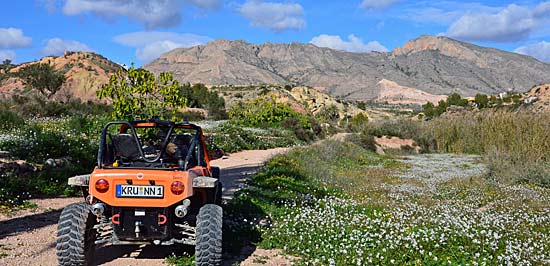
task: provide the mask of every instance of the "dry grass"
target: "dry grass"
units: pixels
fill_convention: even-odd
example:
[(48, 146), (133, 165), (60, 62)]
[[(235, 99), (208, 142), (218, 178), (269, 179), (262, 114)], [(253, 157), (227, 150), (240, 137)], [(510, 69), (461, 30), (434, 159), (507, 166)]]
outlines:
[(491, 177), (497, 181), (541, 184), (545, 186), (550, 186), (550, 114), (546, 113), (535, 114), (523, 112), (489, 111), (475, 113), (468, 113), (438, 118), (423, 125), (423, 133), (432, 137), (436, 151), (445, 152), (482, 154), (489, 167)]

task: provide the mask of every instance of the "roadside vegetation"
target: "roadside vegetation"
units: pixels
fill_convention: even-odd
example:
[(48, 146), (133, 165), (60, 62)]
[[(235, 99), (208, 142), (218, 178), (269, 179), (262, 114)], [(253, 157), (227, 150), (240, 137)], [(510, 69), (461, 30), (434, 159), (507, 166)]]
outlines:
[(534, 186), (503, 185), (483, 178), (486, 168), (480, 164), (477, 155), (431, 155), (413, 156), (398, 160), (378, 155), (346, 142), (326, 141), (309, 147), (294, 149), (289, 154), (276, 157), (266, 165), (263, 171), (251, 179), (248, 188), (241, 190), (225, 209), (227, 219), (227, 247), (234, 247), (250, 241), (263, 248), (277, 248), (298, 257), (297, 265), (485, 265), (522, 264), (541, 265), (550, 262), (550, 230), (548, 189)]
[[(169, 73), (156, 76), (143, 69), (118, 70), (107, 85), (103, 86), (98, 92), (99, 102), (82, 102), (78, 99), (62, 102), (52, 99), (64, 80), (62, 76), (48, 65), (32, 65), (18, 73), (9, 73), (10, 76), (20, 75), (29, 76), (25, 93), (0, 100), (0, 117), (3, 122), (0, 128), (0, 150), (7, 152), (0, 154), (0, 208), (5, 211), (11, 211), (21, 207), (26, 207), (26, 200), (37, 197), (64, 195), (74, 195), (79, 191), (74, 191), (66, 185), (67, 178), (74, 175), (88, 173), (95, 167), (99, 133), (106, 122), (115, 119), (145, 119), (154, 116), (177, 121), (189, 120), (204, 126), (204, 131), (213, 139), (213, 144), (229, 153), (251, 149), (263, 149), (303, 145), (322, 137), (322, 130), (310, 115), (296, 113), (287, 105), (274, 102), (270, 99), (262, 102), (247, 102), (230, 110), (231, 117), (226, 111), (224, 99), (201, 84), (179, 84)], [(38, 88), (31, 76), (35, 75), (40, 80), (51, 80), (51, 86)], [(240, 116), (234, 114), (242, 113), (253, 105), (258, 112)], [(4, 71), (15, 67), (6, 61), (1, 66)], [(185, 107), (206, 109), (205, 114)], [(212, 121), (230, 118), (219, 122)], [(210, 127), (211, 122), (216, 126)]]

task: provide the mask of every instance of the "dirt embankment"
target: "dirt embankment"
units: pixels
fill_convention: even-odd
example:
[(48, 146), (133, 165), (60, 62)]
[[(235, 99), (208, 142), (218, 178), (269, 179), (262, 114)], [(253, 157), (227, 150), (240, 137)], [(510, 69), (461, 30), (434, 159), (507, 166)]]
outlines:
[[(0, 265), (57, 265), (57, 260), (55, 252), (55, 243), (58, 218), (63, 207), (71, 203), (81, 201), (81, 198), (53, 198), (32, 200), (38, 207), (32, 210), (24, 210), (12, 216), (0, 215)], [(235, 191), (244, 185), (244, 181), (251, 175), (255, 173), (264, 162), (273, 156), (287, 151), (289, 149), (279, 148), (268, 150), (245, 151), (233, 154), (222, 159), (212, 162), (213, 165), (221, 166), (222, 172), (222, 181), (224, 185), (224, 199), (230, 200)], [(96, 259), (95, 264), (106, 265), (118, 265), (122, 266), (133, 265), (164, 265), (165, 258), (173, 253), (192, 252), (193, 249), (183, 250), (171, 247), (139, 246), (112, 246), (101, 248), (96, 251)], [(258, 257), (268, 265), (283, 265), (288, 264), (288, 260), (277, 252), (258, 249), (244, 251), (242, 261), (247, 257), (254, 258)], [(255, 265), (254, 259), (244, 260), (241, 265)], [(226, 262), (230, 265), (233, 262)]]

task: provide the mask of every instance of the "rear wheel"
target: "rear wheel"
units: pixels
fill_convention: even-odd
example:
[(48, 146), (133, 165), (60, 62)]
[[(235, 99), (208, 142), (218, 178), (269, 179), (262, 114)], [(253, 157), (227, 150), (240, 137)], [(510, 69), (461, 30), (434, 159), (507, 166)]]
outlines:
[(91, 206), (83, 202), (69, 205), (63, 209), (58, 222), (58, 230), (56, 244), (56, 252), (58, 260), (58, 265), (62, 266), (77, 265), (90, 265), (95, 247), (96, 231), (92, 228), (96, 222), (96, 217), (92, 214)]
[(200, 266), (205, 265), (221, 265), (222, 261), (222, 227), (223, 211), (220, 206), (212, 204), (206, 204), (200, 209), (197, 217), (196, 236), (195, 256), (196, 260), (196, 265)]

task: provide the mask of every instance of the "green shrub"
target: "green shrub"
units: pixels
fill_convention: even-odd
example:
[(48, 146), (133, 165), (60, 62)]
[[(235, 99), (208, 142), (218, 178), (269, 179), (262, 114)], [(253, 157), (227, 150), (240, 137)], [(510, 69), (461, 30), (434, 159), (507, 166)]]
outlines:
[(381, 137), (382, 136), (397, 137), (405, 139), (413, 139), (421, 134), (421, 122), (403, 118), (403, 119), (386, 120), (371, 122), (367, 128), (366, 133), (370, 135)]
[(489, 99), (487, 95), (483, 94), (476, 94), (475, 98), (475, 102), (477, 105), (479, 109), (485, 108), (488, 107), (489, 101)]
[(55, 70), (50, 64), (37, 63), (26, 66), (17, 72), (17, 76), (24, 80), (25, 84), (30, 87), (39, 91), (40, 93), (50, 99), (62, 86), (66, 79), (63, 72)]
[(432, 139), (434, 143), (433, 147), (436, 151), (445, 152), (482, 154), (488, 163), (491, 170), (491, 177), (496, 180), (507, 182), (529, 182), (548, 186), (550, 182), (547, 167), (550, 161), (550, 114), (544, 113), (538, 114), (523, 112), (512, 112), (487, 110), (477, 114), (473, 113), (467, 113), (455, 116), (435, 119), (424, 125), (423, 134)]
[(460, 94), (456, 93), (454, 93), (448, 97), (446, 102), (448, 106), (452, 106), (452, 105), (456, 106), (460, 106), (464, 107), (468, 105), (468, 101), (467, 99), (463, 99)]
[(102, 115), (110, 112), (112, 108), (105, 104), (95, 103), (90, 101), (86, 102), (83, 102), (79, 99), (72, 99), (67, 102), (60, 102), (46, 99), (42, 96), (34, 94), (25, 96), (15, 95), (8, 99), (0, 100), (0, 110), (6, 110), (14, 112), (26, 118), (33, 117), (57, 117), (77, 115)]
[(0, 125), (0, 129), (5, 130), (9, 130), (20, 127), (24, 125), (25, 125), (25, 120), (18, 114), (14, 112), (8, 110), (0, 109), (0, 121), (3, 121)]
[(338, 108), (334, 105), (328, 105), (330, 106), (325, 106), (321, 108), (317, 114), (315, 116), (319, 121), (329, 123), (334, 123), (338, 122), (339, 118), (340, 118)]
[(112, 101), (113, 109), (112, 115), (113, 119), (123, 119), (127, 120), (138, 119), (147, 119), (156, 116), (166, 119), (174, 119), (179, 109), (186, 107), (187, 101), (180, 89), (180, 85), (178, 81), (174, 80), (171, 72), (166, 73), (162, 73), (157, 77), (152, 73), (144, 69), (135, 69), (133, 66), (127, 71), (121, 68), (110, 78), (109, 83), (102, 86), (97, 92), (97, 96), (100, 100), (105, 99), (109, 99)]
[(363, 113), (359, 113), (351, 118), (348, 122), (347, 125), (349, 131), (354, 132), (361, 132), (365, 130), (368, 126), (368, 117), (367, 115)]
[(360, 134), (353, 134), (349, 136), (346, 140), (359, 146), (366, 150), (371, 151), (376, 151), (376, 142), (374, 138), (374, 136), (368, 134), (362, 133)]
[(255, 127), (279, 127), (283, 121), (287, 119), (292, 118), (299, 120), (303, 128), (309, 129), (311, 126), (310, 122), (307, 116), (303, 115), (292, 109), (290, 105), (277, 102), (274, 97), (260, 97), (253, 100), (245, 102), (239, 102), (231, 107), (229, 111), (229, 118), (236, 123), (243, 125)]
[(189, 108), (190, 107), (197, 108), (204, 108), (208, 110), (209, 118), (217, 120), (227, 118), (227, 114), (225, 110), (225, 103), (224, 99), (217, 94), (217, 92), (208, 90), (208, 88), (204, 85), (199, 83), (192, 86), (188, 84), (183, 85), (180, 89), (183, 93), (183, 97), (187, 98)]
[(226, 152), (230, 153), (243, 150), (264, 149), (279, 147), (288, 147), (300, 143), (296, 137), (291, 133), (287, 131), (275, 130), (266, 130), (262, 132), (264, 130), (257, 130), (243, 129), (242, 126), (229, 123), (225, 123), (218, 127), (212, 133), (214, 143), (220, 148)]

